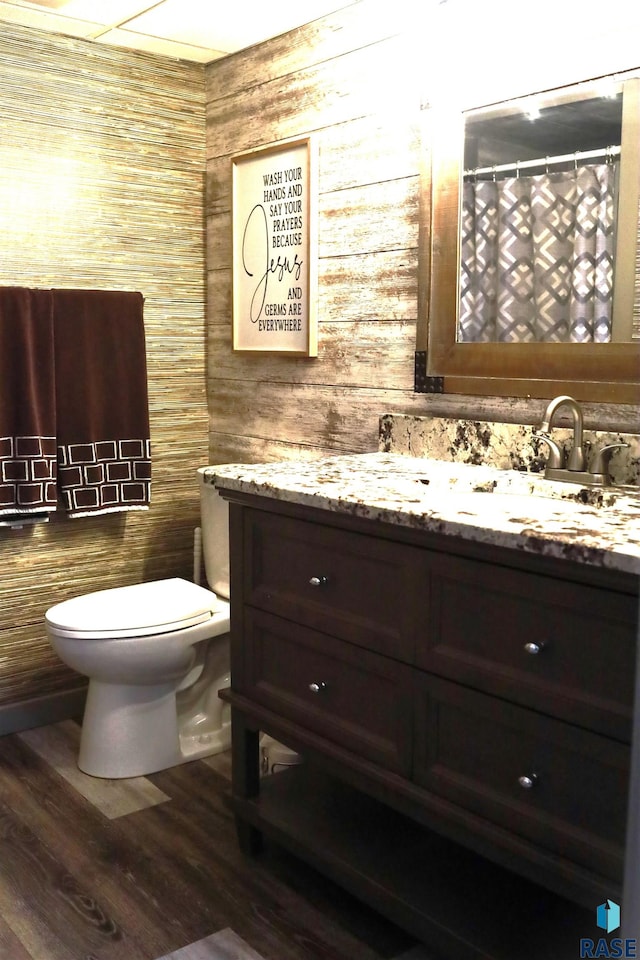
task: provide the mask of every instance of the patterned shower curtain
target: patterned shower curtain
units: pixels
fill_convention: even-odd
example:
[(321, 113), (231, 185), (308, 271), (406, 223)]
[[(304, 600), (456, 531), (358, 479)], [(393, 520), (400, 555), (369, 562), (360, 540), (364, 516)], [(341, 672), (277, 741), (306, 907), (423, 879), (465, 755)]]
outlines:
[(613, 281), (614, 218), (617, 163), (607, 163), (540, 175), (463, 183), (460, 314), (458, 339), (464, 342), (610, 342)]

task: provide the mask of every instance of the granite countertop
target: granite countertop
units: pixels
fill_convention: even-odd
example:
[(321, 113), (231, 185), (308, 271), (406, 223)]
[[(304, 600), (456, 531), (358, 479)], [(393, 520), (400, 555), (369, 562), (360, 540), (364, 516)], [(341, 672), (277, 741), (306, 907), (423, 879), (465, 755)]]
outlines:
[(587, 488), (576, 484), (547, 481), (542, 475), (501, 469), (486, 465), (463, 464), (387, 453), (374, 453), (252, 465), (245, 464), (212, 466), (205, 471), (206, 480), (217, 487), (417, 529), (632, 573), (640, 575), (640, 493), (636, 487)]

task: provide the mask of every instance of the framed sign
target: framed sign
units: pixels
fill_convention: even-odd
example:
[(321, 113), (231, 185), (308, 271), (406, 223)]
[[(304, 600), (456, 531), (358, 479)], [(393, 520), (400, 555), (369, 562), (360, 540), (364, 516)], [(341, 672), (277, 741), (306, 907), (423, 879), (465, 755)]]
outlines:
[(232, 158), (233, 340), (234, 350), (279, 352), (317, 357), (317, 332), (316, 163), (311, 138), (306, 137), (255, 150)]

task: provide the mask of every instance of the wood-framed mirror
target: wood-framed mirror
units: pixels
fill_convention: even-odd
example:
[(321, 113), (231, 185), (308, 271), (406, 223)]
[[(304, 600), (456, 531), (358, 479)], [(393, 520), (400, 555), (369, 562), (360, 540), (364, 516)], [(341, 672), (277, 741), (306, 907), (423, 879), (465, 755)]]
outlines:
[[(421, 213), (418, 318), (416, 345), (416, 392), (439, 392), (478, 395), (548, 398), (565, 392), (582, 401), (636, 404), (640, 398), (640, 255), (639, 232), (640, 156), (640, 74), (636, 72), (601, 78), (502, 103), (462, 111), (434, 105), (424, 111), (423, 168), (421, 172)], [(559, 180), (561, 171), (579, 167), (615, 166), (611, 204), (615, 218), (609, 226), (611, 257), (603, 260), (598, 253), (592, 274), (606, 261), (612, 278), (609, 330), (602, 335), (602, 324), (593, 323), (604, 342), (585, 341), (585, 329), (570, 333), (581, 341), (562, 340), (557, 330), (567, 327), (565, 321), (548, 323), (546, 330), (531, 322), (515, 323), (514, 299), (503, 298), (502, 315), (508, 322), (478, 336), (473, 323), (465, 331), (460, 317), (469, 313), (463, 301), (468, 275), (462, 255), (463, 187), (465, 176), (473, 181), (507, 179), (521, 181)], [(478, 283), (490, 286), (495, 301), (499, 270), (496, 254), (480, 263)], [(512, 289), (521, 279), (519, 254), (511, 252), (508, 272)], [(563, 304), (571, 299), (563, 294), (582, 283), (562, 275)], [(543, 254), (549, 271), (549, 245), (542, 242)], [(528, 282), (526, 300), (531, 298), (537, 280)], [(544, 119), (537, 129), (532, 108)], [(538, 131), (546, 124), (547, 138)]]

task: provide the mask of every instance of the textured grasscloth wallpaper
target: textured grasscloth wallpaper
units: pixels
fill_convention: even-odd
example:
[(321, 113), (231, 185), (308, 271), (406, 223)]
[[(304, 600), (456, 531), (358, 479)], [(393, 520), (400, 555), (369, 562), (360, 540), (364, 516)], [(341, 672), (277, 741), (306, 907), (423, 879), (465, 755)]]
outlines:
[(140, 290), (144, 296), (153, 464), (152, 505), (150, 511), (71, 520), (62, 517), (23, 531), (0, 531), (0, 706), (81, 684), (49, 649), (42, 620), (47, 607), (76, 593), (158, 577), (191, 574), (193, 528), (200, 519), (195, 469), (207, 462), (207, 416), (205, 390), (204, 145), (204, 67), (74, 40), (2, 24), (0, 46), (0, 285)]

